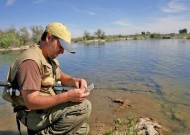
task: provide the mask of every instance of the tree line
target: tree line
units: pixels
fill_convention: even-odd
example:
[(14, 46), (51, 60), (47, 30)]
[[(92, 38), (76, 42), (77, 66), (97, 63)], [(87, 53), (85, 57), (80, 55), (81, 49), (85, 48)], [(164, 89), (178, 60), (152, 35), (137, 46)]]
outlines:
[[(25, 45), (32, 45), (33, 43), (37, 43), (40, 39), (42, 37), (40, 37), (44, 30), (45, 29), (41, 26), (31, 26), (30, 28), (24, 27), (17, 29), (15, 27), (5, 28), (3, 29), (2, 27), (0, 30), (0, 48), (19, 47)], [(93, 33), (92, 34), (85, 30), (82, 37), (75, 38), (72, 38), (72, 42), (80, 42), (101, 40), (110, 41), (114, 40), (119, 40), (135, 39), (139, 39), (158, 38), (167, 38), (174, 37), (181, 38), (185, 36), (188, 36), (186, 37), (190, 38), (190, 32), (189, 34), (186, 28), (183, 29), (180, 29), (178, 34), (172, 33), (168, 34), (164, 34), (145, 32), (141, 32), (140, 34), (130, 35), (120, 35), (122, 34), (116, 35), (106, 35), (104, 31), (100, 29), (98, 29)]]
[(38, 42), (43, 31), (43, 27), (41, 26), (33, 26), (29, 28), (25, 27), (24, 27), (17, 29), (14, 27), (7, 28), (1, 29), (0, 30), (0, 47), (3, 48), (13, 47), (17, 47), (25, 45), (30, 45), (35, 42)]

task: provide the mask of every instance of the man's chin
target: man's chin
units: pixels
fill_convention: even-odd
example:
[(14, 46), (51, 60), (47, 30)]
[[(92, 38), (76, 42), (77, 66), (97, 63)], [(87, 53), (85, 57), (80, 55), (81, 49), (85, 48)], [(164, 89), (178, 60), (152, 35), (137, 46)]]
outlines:
[(53, 56), (55, 57), (53, 59), (57, 58), (59, 54), (57, 54)]
[(55, 59), (58, 55), (53, 55), (55, 56), (48, 57), (51, 59)]

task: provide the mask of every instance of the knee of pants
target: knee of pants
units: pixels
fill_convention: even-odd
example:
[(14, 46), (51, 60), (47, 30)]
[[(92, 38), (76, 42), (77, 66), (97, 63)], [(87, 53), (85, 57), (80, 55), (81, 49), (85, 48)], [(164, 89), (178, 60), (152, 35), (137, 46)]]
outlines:
[(92, 109), (92, 105), (90, 101), (86, 99), (85, 101), (84, 101), (86, 105), (86, 111), (87, 109), (86, 113), (87, 111), (86, 115), (87, 113), (87, 117), (89, 117), (91, 113)]

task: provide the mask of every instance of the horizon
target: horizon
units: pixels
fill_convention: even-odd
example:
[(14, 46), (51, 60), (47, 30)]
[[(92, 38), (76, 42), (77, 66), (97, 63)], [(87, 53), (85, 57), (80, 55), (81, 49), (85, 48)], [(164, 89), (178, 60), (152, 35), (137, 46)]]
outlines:
[(94, 1), (89, 1), (85, 0), (81, 1), (74, 0), (66, 1), (40, 0), (33, 0), (29, 1), (19, 0), (2, 0), (0, 3), (0, 27), (5, 28), (12, 26), (18, 28), (23, 27), (40, 26), (45, 27), (48, 23), (55, 22), (62, 22), (68, 27), (71, 32), (73, 38), (82, 37), (85, 30), (91, 34), (100, 29), (105, 32), (105, 35), (133, 35), (138, 34), (142, 32), (159, 33), (165, 34), (174, 33), (178, 33), (179, 30), (185, 28), (190, 32), (190, 14), (189, 10), (190, 4), (190, 0), (159, 0), (155, 1), (147, 0), (140, 1), (134, 0), (135, 1), (120, 0), (116, 1), (112, 0), (106, 0), (102, 1), (98, 0)]

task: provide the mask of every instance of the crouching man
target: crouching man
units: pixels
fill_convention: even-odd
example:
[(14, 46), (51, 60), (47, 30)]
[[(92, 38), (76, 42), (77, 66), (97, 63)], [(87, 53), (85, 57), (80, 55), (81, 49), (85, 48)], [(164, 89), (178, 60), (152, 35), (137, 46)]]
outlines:
[[(85, 79), (71, 77), (71, 76), (62, 72), (56, 59), (59, 54), (63, 54), (65, 50), (72, 53), (76, 53), (75, 52), (72, 47), (71, 42), (71, 35), (69, 31), (66, 26), (60, 23), (57, 22), (48, 24), (44, 32), (41, 37), (39, 45), (36, 44), (21, 54), (12, 65), (9, 72), (8, 76), (7, 81), (11, 83), (13, 88), (20, 90), (20, 95), (18, 96), (14, 94), (8, 95), (7, 90), (4, 89), (3, 98), (11, 102), (17, 115), (17, 119), (21, 121), (28, 129), (28, 133), (32, 135), (36, 134), (41, 135), (51, 135), (58, 134), (62, 135), (66, 134), (71, 135), (79, 134), (84, 135), (89, 133), (89, 127), (87, 121), (91, 112), (91, 104), (86, 98), (89, 96), (90, 92), (86, 91), (87, 83)], [(59, 80), (63, 86), (71, 86), (74, 88), (67, 91), (59, 94), (55, 94), (53, 86)]]

